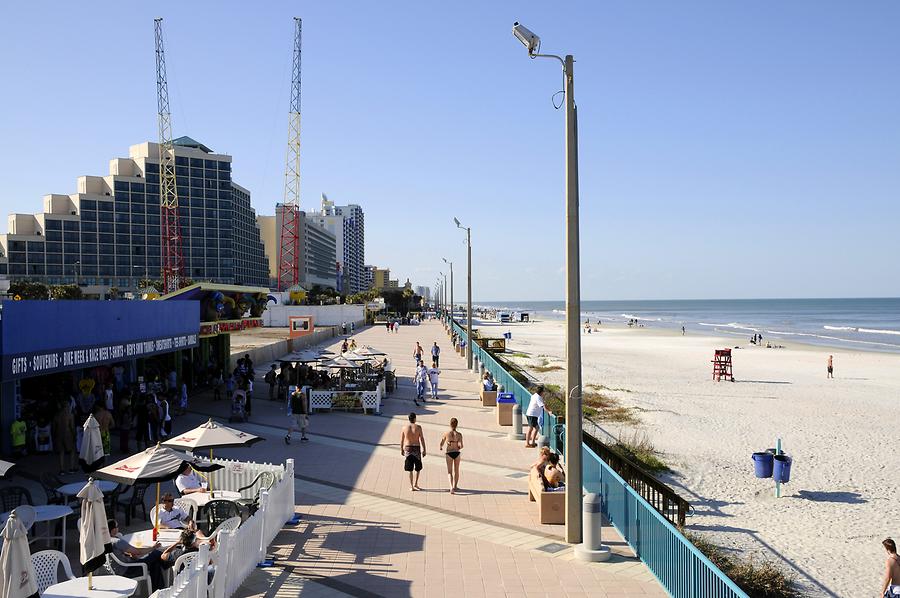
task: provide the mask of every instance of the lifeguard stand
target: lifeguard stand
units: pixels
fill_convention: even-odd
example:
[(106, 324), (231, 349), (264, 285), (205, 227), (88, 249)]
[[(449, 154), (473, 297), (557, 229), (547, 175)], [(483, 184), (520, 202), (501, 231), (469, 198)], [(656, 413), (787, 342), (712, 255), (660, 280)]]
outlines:
[(714, 359), (712, 360), (713, 368), (713, 378), (715, 381), (719, 381), (723, 378), (734, 382), (734, 379), (732, 371), (732, 362), (731, 349), (717, 349), (714, 353)]

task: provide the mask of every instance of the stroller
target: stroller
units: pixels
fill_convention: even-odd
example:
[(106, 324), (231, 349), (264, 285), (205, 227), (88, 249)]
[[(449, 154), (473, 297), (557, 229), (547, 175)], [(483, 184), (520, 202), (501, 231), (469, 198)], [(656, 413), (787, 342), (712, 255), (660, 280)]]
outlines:
[(242, 422), (246, 422), (248, 418), (247, 417), (245, 407), (245, 396), (241, 393), (235, 393), (232, 399), (231, 409), (231, 413), (229, 417), (229, 423), (237, 421)]

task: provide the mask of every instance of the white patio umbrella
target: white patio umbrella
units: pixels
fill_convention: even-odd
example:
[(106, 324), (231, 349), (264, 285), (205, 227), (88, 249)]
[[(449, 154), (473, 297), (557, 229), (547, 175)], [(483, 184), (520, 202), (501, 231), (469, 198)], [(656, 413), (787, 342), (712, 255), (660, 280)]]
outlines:
[(385, 352), (378, 350), (373, 347), (366, 345), (357, 350), (356, 352), (361, 355), (371, 357), (379, 356), (383, 356), (387, 355)]
[(99, 425), (93, 415), (89, 415), (83, 426), (84, 431), (81, 448), (79, 455), (79, 462), (84, 472), (89, 473), (101, 468), (105, 461), (105, 457)]
[(299, 362), (304, 363), (308, 363), (320, 361), (327, 359), (328, 358), (316, 352), (309, 350), (303, 350), (305, 351), (294, 352), (289, 354), (283, 358), (283, 361)]
[(248, 446), (265, 439), (258, 436), (219, 424), (210, 417), (209, 421), (162, 444), (164, 446), (194, 451), (200, 449), (209, 449), (210, 462), (213, 457), (213, 448), (241, 447)]
[(106, 554), (112, 551), (111, 539), (108, 527), (103, 494), (95, 483), (92, 477), (77, 495), (81, 501), (80, 536), (80, 562), (84, 571), (88, 571), (88, 589), (92, 590), (92, 573), (104, 563)]
[[(223, 468), (219, 465), (200, 461), (183, 452), (157, 445), (100, 469), (95, 472), (96, 477), (130, 485), (140, 482), (157, 484), (157, 491), (156, 504), (159, 505), (160, 486), (162, 482), (172, 480), (178, 476), (185, 463), (190, 464), (193, 469), (204, 472), (214, 471)], [(158, 508), (157, 515), (154, 525), (154, 540), (158, 532)]]
[(0, 460), (0, 478), (5, 478), (6, 476), (15, 465), (16, 464), (6, 461)]
[(347, 360), (353, 362), (363, 362), (368, 361), (373, 358), (370, 356), (364, 356), (357, 352), (353, 351), (349, 351), (344, 353), (342, 357)]
[(3, 545), (0, 551), (0, 598), (39, 598), (35, 571), (32, 563), (26, 529), (17, 514), (13, 510), (2, 531)]
[(323, 362), (322, 365), (329, 368), (342, 369), (354, 369), (362, 367), (360, 364), (349, 360), (341, 356), (332, 359), (328, 361)]

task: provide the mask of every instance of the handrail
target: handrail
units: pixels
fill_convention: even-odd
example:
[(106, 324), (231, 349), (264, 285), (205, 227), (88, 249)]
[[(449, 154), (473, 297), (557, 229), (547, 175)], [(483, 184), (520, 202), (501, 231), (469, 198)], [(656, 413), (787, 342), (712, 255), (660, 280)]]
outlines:
[[(704, 555), (663, 515), (588, 445), (600, 442), (587, 435), (588, 441), (582, 443), (584, 489), (589, 492), (595, 492), (601, 495), (601, 510), (606, 519), (611, 523), (670, 595), (677, 598), (748, 598), (747, 594), (742, 590)], [(466, 343), (499, 385), (503, 384), (506, 392), (512, 392), (523, 409), (530, 395), (523, 385), (510, 375), (490, 354), (475, 343)], [(564, 434), (565, 424), (559, 423), (556, 414), (546, 412), (545, 417), (545, 430), (551, 431), (550, 438), (551, 447), (558, 451), (562, 448), (557, 430)], [(465, 330), (451, 319), (451, 330), (467, 341)]]

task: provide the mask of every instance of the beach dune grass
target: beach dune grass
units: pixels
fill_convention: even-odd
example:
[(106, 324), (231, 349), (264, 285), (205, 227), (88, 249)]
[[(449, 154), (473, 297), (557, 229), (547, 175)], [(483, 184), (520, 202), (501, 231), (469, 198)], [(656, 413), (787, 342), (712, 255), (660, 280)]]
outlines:
[(655, 448), (648, 434), (635, 432), (630, 436), (619, 436), (612, 448), (638, 464), (647, 471), (654, 474), (670, 471), (669, 467), (661, 458), (661, 454)]
[(766, 560), (756, 561), (740, 558), (713, 544), (695, 532), (685, 531), (684, 536), (724, 573), (752, 598), (798, 598), (803, 595), (798, 588), (792, 575), (786, 572), (770, 561)]

